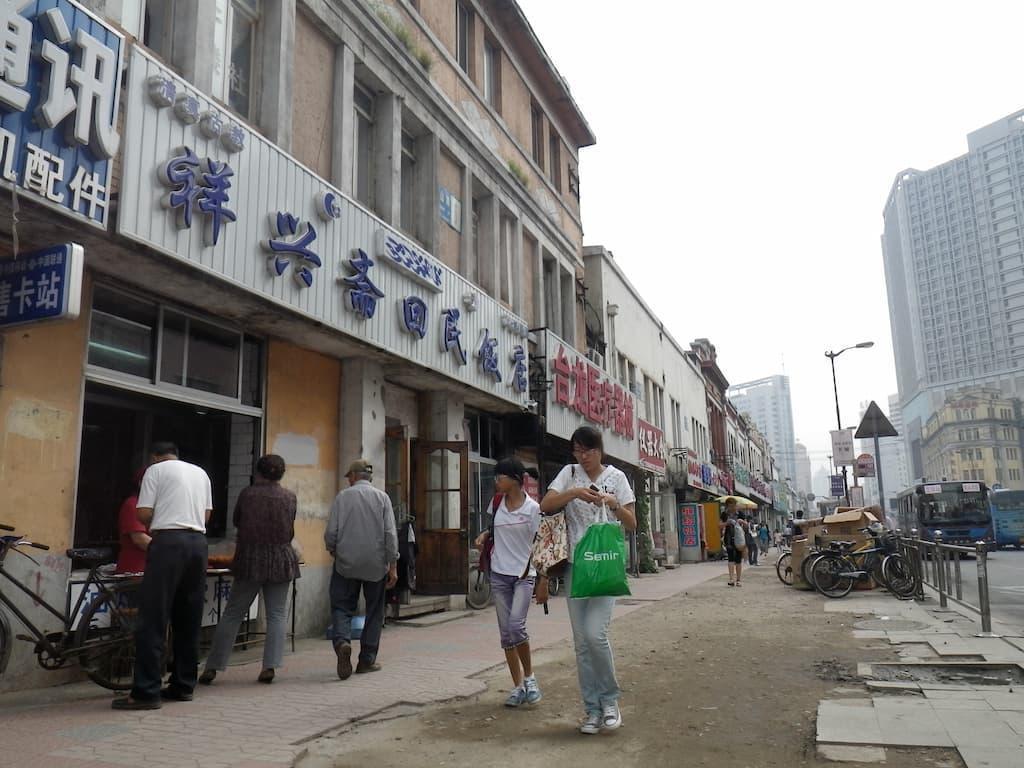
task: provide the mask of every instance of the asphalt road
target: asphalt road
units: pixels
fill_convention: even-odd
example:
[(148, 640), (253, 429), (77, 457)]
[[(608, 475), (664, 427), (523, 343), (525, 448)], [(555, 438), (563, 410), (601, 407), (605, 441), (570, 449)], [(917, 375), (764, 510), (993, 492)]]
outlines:
[[(993, 620), (1004, 622), (1024, 631), (1024, 550), (1003, 549), (988, 555), (988, 569), (989, 591)], [(977, 573), (976, 562), (973, 558), (961, 561), (964, 600), (973, 605), (978, 605), (977, 592)]]

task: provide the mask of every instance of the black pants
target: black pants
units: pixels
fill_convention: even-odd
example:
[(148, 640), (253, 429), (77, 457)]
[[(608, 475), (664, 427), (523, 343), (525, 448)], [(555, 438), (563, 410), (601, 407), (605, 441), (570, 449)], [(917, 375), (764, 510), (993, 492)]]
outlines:
[(137, 700), (155, 700), (160, 696), (167, 625), (171, 624), (173, 636), (173, 663), (169, 687), (184, 693), (191, 693), (196, 684), (198, 673), (199, 637), (203, 613), (208, 549), (205, 534), (189, 530), (155, 531), (146, 555), (146, 567), (140, 591), (139, 622), (136, 632), (136, 656), (132, 697)]
[(748, 565), (758, 565), (758, 547), (755, 541), (755, 543), (747, 545)]
[(357, 610), (361, 590), (366, 606), (366, 614), (360, 638), (359, 661), (369, 664), (373, 663), (377, 657), (384, 621), (385, 589), (386, 577), (378, 581), (364, 581), (343, 577), (333, 569), (329, 588), (332, 612), (333, 640), (335, 646), (342, 642), (351, 642), (351, 621)]

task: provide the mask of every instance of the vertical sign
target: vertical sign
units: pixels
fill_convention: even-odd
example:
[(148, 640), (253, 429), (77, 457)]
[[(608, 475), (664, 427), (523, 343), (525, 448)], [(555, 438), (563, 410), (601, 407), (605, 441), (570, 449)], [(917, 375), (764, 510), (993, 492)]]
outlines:
[(0, 328), (47, 320), (77, 318), (80, 310), (83, 263), (83, 250), (80, 245), (69, 243), (21, 255), (18, 259), (0, 261)]
[(830, 475), (831, 496), (835, 497), (843, 497), (845, 494), (843, 479), (843, 477), (840, 473), (839, 475)]
[(680, 522), (679, 526), (680, 544), (681, 547), (700, 547), (699, 522), (699, 513), (700, 507), (696, 504), (683, 504), (679, 506)]

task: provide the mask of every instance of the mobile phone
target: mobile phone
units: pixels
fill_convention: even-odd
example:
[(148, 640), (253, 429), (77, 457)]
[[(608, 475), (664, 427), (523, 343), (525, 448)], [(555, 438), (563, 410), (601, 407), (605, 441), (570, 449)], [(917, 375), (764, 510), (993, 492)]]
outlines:
[(596, 493), (600, 493), (601, 491), (599, 487), (592, 483), (589, 487), (590, 490)]

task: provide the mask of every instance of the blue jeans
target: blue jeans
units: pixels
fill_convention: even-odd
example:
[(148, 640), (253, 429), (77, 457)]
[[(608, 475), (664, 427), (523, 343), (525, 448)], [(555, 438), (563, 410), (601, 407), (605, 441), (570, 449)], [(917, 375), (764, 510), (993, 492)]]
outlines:
[(525, 627), (533, 591), (534, 579), (499, 574), (492, 571), (490, 575), (490, 582), (496, 610), (501, 645), (506, 651), (530, 640)]
[[(615, 674), (613, 654), (608, 638), (608, 630), (616, 597), (593, 597), (589, 598), (567, 598), (568, 610), (573, 633), (579, 684), (585, 710), (588, 714), (600, 715), (603, 707), (618, 702), (621, 693)], [(564, 581), (565, 593), (571, 596), (572, 564), (566, 566)]]

